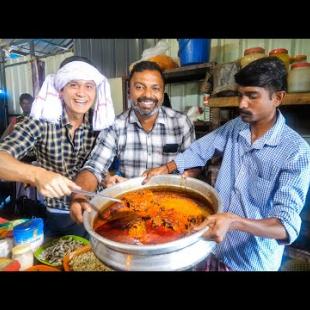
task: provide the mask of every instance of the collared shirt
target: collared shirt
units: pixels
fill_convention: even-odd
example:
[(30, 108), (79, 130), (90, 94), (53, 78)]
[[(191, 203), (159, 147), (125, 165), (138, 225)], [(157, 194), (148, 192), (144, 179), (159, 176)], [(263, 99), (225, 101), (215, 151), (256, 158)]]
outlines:
[[(53, 171), (69, 178), (73, 179), (83, 165), (92, 148), (98, 134), (98, 132), (93, 131), (88, 112), (85, 116), (84, 121), (76, 131), (73, 138), (70, 136), (69, 131), (71, 127), (65, 111), (59, 124), (55, 124), (41, 120), (36, 120), (30, 117), (25, 117), (24, 121), (17, 124), (13, 132), (0, 143), (0, 150), (7, 152), (17, 159), (21, 159), (33, 148), (37, 157), (36, 161), (40, 167)], [(66, 196), (62, 198), (46, 198), (47, 207), (63, 210), (69, 210), (69, 200), (70, 196)]]
[(217, 257), (233, 270), (278, 270), (280, 266), (285, 243), (290, 244), (296, 239), (300, 231), (301, 219), (299, 215), (304, 205), (310, 181), (310, 147), (302, 137), (286, 125), (283, 115), (278, 111), (275, 125), (252, 144), (249, 124), (242, 121), (240, 117), (235, 119), (193, 143), (190, 148), (183, 153), (178, 155), (175, 160), (179, 171), (195, 166), (204, 166), (209, 159), (216, 153), (223, 154), (223, 159), (215, 186), (220, 196), (223, 207), (223, 212), (230, 212), (245, 218), (253, 219), (278, 218), (284, 226), (288, 235), (288, 241), (281, 242), (274, 239), (255, 236), (248, 233), (235, 230), (227, 233), (224, 241), (216, 246), (215, 253)]
[(159, 113), (152, 130), (149, 133), (144, 130), (135, 113), (131, 108), (117, 117), (113, 126), (101, 132), (98, 138), (97, 144), (83, 168), (88, 170), (95, 174), (100, 184), (102, 179), (102, 175), (107, 173), (110, 166), (115, 156), (119, 159), (121, 175), (127, 178), (138, 177), (147, 169), (160, 166), (175, 158), (176, 154), (185, 150), (192, 143), (195, 138), (194, 126), (186, 115), (165, 107), (160, 107)]

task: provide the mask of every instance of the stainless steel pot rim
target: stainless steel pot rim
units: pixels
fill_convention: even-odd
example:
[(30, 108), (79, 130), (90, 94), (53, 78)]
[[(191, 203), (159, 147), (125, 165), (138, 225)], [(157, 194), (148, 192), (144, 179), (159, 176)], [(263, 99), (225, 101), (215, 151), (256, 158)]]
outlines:
[[(140, 245), (128, 244), (115, 241), (106, 238), (98, 234), (93, 230), (91, 220), (91, 213), (84, 212), (84, 224), (86, 229), (90, 235), (107, 246), (111, 248), (126, 252), (130, 251), (135, 252), (139, 251), (147, 253), (148, 252), (161, 252), (172, 250), (180, 249), (194, 243), (198, 241), (201, 236), (206, 232), (207, 228), (205, 228), (176, 240), (164, 243), (153, 245)], [(200, 180), (193, 178), (187, 177), (182, 180), (180, 175), (166, 175), (167, 179), (167, 184), (161, 183), (159, 184), (155, 181), (160, 178), (165, 177), (165, 175), (161, 175), (159, 176), (154, 176), (150, 181), (150, 182), (144, 185), (141, 185), (145, 177), (139, 177), (127, 180), (122, 184), (124, 185), (129, 182), (133, 182), (138, 185), (133, 188), (119, 192), (117, 195), (118, 196), (126, 192), (131, 191), (142, 188), (162, 186), (181, 187), (188, 190), (199, 192), (191, 187), (186, 185), (187, 181), (193, 182), (199, 184), (204, 187), (207, 187), (210, 192), (212, 192), (215, 197), (217, 197), (219, 205), (218, 208), (220, 209), (222, 208), (220, 199), (215, 189), (208, 184)], [(168, 178), (169, 180), (174, 179), (181, 183), (173, 184), (169, 183)], [(201, 191), (200, 194), (205, 196)], [(106, 190), (113, 189), (111, 188)]]

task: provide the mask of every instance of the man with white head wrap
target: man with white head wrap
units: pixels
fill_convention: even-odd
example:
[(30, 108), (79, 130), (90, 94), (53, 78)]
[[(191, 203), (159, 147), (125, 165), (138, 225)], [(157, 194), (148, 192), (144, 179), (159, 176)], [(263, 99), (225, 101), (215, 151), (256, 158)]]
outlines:
[[(26, 117), (24, 121), (17, 125), (15, 129), (0, 145), (0, 178), (5, 180), (21, 182), (36, 186), (39, 192), (46, 198), (47, 216), (46, 226), (48, 235), (76, 234), (84, 236), (85, 232), (83, 227), (72, 222), (69, 215), (69, 196), (73, 189), (80, 189), (72, 180), (84, 163), (93, 147), (99, 131), (112, 125), (115, 117), (108, 81), (95, 67), (74, 55), (71, 59), (54, 74), (47, 76), (33, 104), (30, 117)], [(38, 166), (25, 164), (19, 161), (32, 147), (36, 152)]]

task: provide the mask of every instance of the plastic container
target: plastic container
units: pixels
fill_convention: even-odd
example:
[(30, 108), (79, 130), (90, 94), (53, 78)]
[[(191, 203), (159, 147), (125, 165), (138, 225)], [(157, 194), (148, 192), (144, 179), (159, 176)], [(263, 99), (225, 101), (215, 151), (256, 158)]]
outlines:
[(40, 271), (45, 272), (49, 271), (54, 272), (60, 272), (61, 270), (57, 268), (45, 265), (38, 264), (40, 265), (35, 265), (25, 270), (26, 271)]
[(291, 59), (289, 55), (288, 54), (288, 50), (284, 48), (277, 48), (275, 49), (274, 49), (269, 52), (269, 56), (273, 56), (277, 57), (284, 62), (284, 63), (286, 67), (287, 71), (289, 70), (290, 60)]
[(30, 244), (20, 244), (12, 248), (12, 258), (20, 263), (20, 270), (22, 271), (27, 269), (33, 266), (34, 260), (33, 252)]
[(288, 92), (310, 92), (310, 63), (306, 62), (301, 62), (303, 63), (297, 63), (292, 65), (288, 75)]
[(211, 39), (178, 39), (179, 47), (178, 55), (180, 59), (180, 62), (181, 66), (204, 63), (209, 61), (211, 43)]
[(266, 57), (265, 50), (264, 48), (259, 47), (255, 47), (253, 48), (249, 48), (244, 51), (244, 56), (240, 59), (240, 63), (242, 69), (244, 67), (255, 60), (265, 57)]
[(28, 220), (29, 219), (17, 219), (19, 220), (6, 221), (1, 223), (0, 226), (0, 238), (12, 238), (13, 236), (13, 228), (18, 225)]
[(307, 62), (307, 55), (297, 55), (291, 58), (292, 61), (291, 62), (292, 64), (304, 62)]
[(10, 238), (0, 239), (0, 257), (8, 257), (10, 256), (13, 245), (13, 240)]
[(19, 271), (21, 266), (20, 265), (19, 261), (8, 258), (0, 258), (0, 271)]
[(34, 251), (39, 247), (42, 245), (44, 239), (43, 226), (43, 220), (40, 218), (36, 218), (27, 221), (14, 227), (13, 232), (13, 236), (15, 244), (15, 245), (24, 244), (30, 244), (33, 251)]

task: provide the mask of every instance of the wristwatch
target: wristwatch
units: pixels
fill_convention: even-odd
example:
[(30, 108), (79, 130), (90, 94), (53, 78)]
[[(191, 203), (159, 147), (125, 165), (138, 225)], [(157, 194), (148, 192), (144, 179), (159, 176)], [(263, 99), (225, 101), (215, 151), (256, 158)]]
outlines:
[(173, 161), (171, 161), (167, 163), (166, 166), (168, 173), (169, 174), (177, 170), (177, 167), (175, 162)]

